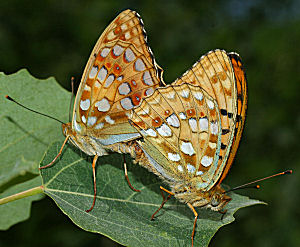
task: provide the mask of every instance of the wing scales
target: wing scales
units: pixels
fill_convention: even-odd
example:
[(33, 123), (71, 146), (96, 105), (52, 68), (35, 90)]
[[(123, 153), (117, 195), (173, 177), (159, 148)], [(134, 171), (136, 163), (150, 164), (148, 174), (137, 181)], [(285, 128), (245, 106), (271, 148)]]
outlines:
[(235, 125), (237, 113), (237, 87), (235, 81), (234, 72), (230, 58), (226, 52), (222, 50), (214, 50), (201, 57), (199, 61), (193, 65), (194, 66), (181, 77), (176, 80), (173, 84), (179, 85), (185, 82), (200, 86), (211, 96), (216, 100), (221, 114), (221, 124), (223, 133), (221, 137), (221, 147), (219, 156), (218, 167), (213, 173), (213, 177), (207, 189), (212, 188), (221, 175), (226, 165), (227, 158), (231, 149), (233, 138), (235, 134)]
[[(135, 11), (126, 10), (121, 13), (105, 30), (98, 40), (92, 52), (83, 74), (82, 79), (75, 101), (73, 116), (73, 128), (77, 133), (90, 136), (99, 139), (108, 139), (115, 140), (108, 143), (128, 140), (128, 136), (136, 136), (136, 131), (132, 128), (128, 122), (128, 116), (129, 112), (132, 108), (140, 103), (141, 98), (152, 94), (155, 88), (163, 84), (161, 78), (162, 70), (156, 63), (153, 55), (147, 44), (147, 39), (142, 20)], [(132, 133), (134, 135), (122, 135)], [(122, 138), (126, 136), (124, 140)]]
[(232, 65), (234, 71), (235, 79), (237, 87), (237, 116), (235, 126), (236, 131), (233, 140), (230, 152), (225, 168), (218, 182), (219, 185), (226, 176), (229, 170), (230, 169), (238, 148), (240, 142), (244, 127), (247, 109), (247, 102), (248, 98), (247, 87), (247, 82), (246, 77), (242, 63), (241, 59), (238, 54), (234, 53), (229, 53), (228, 56), (230, 57)]
[(174, 180), (181, 181), (186, 181), (191, 180), (196, 177), (204, 183), (210, 179), (207, 171), (210, 169), (216, 169), (216, 164), (219, 150), (221, 135), (221, 130), (219, 126), (220, 117), (216, 103), (206, 92), (199, 87), (188, 84), (183, 84), (179, 86), (168, 86), (164, 88), (158, 88), (153, 95), (144, 99), (139, 107), (133, 109), (131, 120), (133, 125), (140, 133), (144, 138), (144, 142), (140, 142), (141, 147), (148, 156), (155, 160), (156, 164), (145, 166), (150, 170), (155, 169), (155, 173), (158, 173), (169, 181), (171, 176)]

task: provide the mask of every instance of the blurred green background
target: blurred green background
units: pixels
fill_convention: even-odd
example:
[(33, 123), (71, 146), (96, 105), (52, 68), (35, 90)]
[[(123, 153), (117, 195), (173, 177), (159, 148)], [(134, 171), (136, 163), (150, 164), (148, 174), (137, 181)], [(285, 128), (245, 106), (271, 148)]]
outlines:
[[(171, 83), (194, 63), (203, 54), (210, 50), (217, 48), (238, 52), (242, 57), (247, 74), (249, 89), (249, 106), (244, 135), (234, 164), (225, 182), (232, 187), (282, 170), (293, 169), (295, 174), (264, 182), (260, 191), (244, 190), (239, 193), (268, 202), (269, 206), (257, 206), (241, 210), (236, 213), (236, 222), (221, 229), (213, 239), (210, 246), (300, 246), (300, 211), (298, 207), (300, 200), (298, 167), (300, 167), (300, 108), (300, 1), (240, 1), (236, 0), (220, 1), (103, 1), (99, 0), (67, 1), (10, 0), (0, 2), (0, 70), (7, 74), (15, 72), (22, 68), (27, 68), (34, 77), (41, 78), (54, 77), (65, 87), (69, 89), (71, 76), (75, 76), (77, 84), (90, 53), (98, 37), (109, 23), (123, 10), (128, 8), (136, 10), (144, 20), (149, 42), (157, 61), (165, 70), (164, 76), (166, 83)], [(33, 203), (31, 218), (25, 222), (13, 226), (10, 230), (0, 233), (0, 246), (117, 246), (117, 244), (100, 235), (84, 232), (77, 227), (58, 209), (53, 201), (47, 198), (39, 202)]]

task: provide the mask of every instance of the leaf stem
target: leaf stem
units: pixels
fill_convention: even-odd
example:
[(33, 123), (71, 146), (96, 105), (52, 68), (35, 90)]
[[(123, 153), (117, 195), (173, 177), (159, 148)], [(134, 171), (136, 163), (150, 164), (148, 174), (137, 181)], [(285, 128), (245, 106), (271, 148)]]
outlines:
[(43, 188), (43, 186), (39, 186), (30, 189), (13, 195), (0, 199), (0, 205), (10, 202), (27, 197), (41, 193), (44, 191)]

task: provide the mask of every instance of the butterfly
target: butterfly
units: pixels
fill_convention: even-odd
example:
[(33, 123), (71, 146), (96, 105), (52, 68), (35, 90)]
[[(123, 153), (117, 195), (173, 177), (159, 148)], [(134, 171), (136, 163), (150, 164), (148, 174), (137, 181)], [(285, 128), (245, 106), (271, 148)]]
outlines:
[(163, 88), (157, 88), (152, 95), (143, 99), (140, 105), (132, 109), (132, 113), (129, 121), (139, 132), (143, 138), (136, 142), (136, 161), (159, 177), (171, 187), (170, 191), (160, 186), (161, 190), (169, 194), (167, 198), (163, 197), (163, 202), (160, 208), (153, 214), (152, 218), (172, 195), (180, 201), (187, 204), (194, 214), (195, 218), (191, 237), (193, 242), (198, 214), (194, 207), (203, 207), (223, 213), (222, 209), (231, 199), (220, 185), (230, 169), (240, 141), (245, 120), (247, 104), (247, 83), (241, 60), (237, 53), (227, 53), (222, 50), (214, 50), (203, 56), (196, 64), (173, 83)]
[[(138, 105), (143, 97), (149, 96), (153, 93), (155, 88), (165, 85), (162, 80), (162, 70), (157, 64), (150, 48), (147, 44), (147, 37), (143, 25), (143, 21), (135, 11), (125, 10), (118, 15), (104, 31), (98, 40), (91, 54), (84, 70), (74, 103), (72, 122), (62, 125), (63, 133), (66, 137), (64, 142), (58, 154), (51, 163), (40, 168), (46, 168), (53, 164), (61, 154), (64, 146), (68, 141), (85, 153), (94, 157), (92, 165), (93, 169), (94, 191), (94, 199), (91, 207), (88, 212), (94, 207), (96, 195), (96, 186), (95, 165), (99, 156), (106, 155), (108, 150), (116, 151), (122, 153), (130, 152), (130, 142), (141, 135), (129, 124), (128, 119), (129, 114), (132, 108)], [(126, 168), (125, 175), (127, 175)]]

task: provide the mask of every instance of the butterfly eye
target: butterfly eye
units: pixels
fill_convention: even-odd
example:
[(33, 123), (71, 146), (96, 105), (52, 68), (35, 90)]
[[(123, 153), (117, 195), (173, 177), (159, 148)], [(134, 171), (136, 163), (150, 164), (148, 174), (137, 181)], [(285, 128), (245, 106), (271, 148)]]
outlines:
[(70, 124), (62, 124), (62, 127), (63, 133), (66, 137), (70, 131), (71, 127)]
[(221, 200), (219, 199), (221, 199), (219, 195), (217, 194), (215, 194), (212, 199), (211, 201), (211, 205), (212, 207), (216, 207), (220, 204)]

